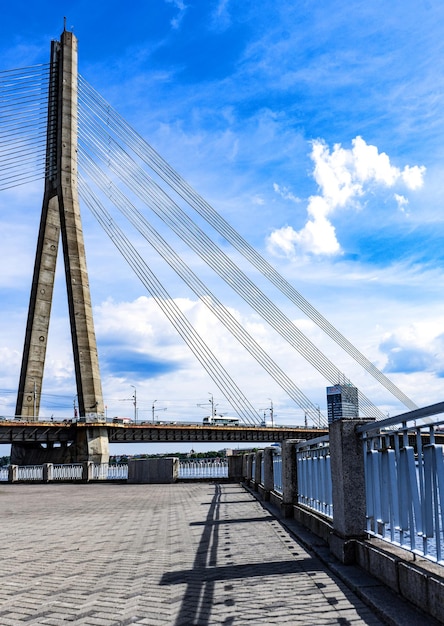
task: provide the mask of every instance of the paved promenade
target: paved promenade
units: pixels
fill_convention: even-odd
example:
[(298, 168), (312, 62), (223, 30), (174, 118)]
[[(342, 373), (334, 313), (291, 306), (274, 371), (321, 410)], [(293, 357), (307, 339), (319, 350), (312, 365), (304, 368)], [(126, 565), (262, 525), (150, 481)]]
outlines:
[[(56, 484), (46, 485), (0, 485), (0, 626), (35, 625), (123, 626), (133, 624), (160, 626), (235, 625), (312, 624), (367, 625), (376, 626), (382, 623), (362, 601), (283, 527), (251, 494), (236, 484), (184, 483), (171, 485)], [(409, 621), (403, 624), (426, 623)]]

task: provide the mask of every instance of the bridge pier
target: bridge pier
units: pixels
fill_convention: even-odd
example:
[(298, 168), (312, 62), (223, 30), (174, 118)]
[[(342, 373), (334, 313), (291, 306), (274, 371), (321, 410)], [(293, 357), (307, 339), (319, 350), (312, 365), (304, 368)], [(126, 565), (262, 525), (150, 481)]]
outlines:
[(75, 462), (84, 462), (91, 461), (97, 464), (108, 463), (109, 459), (109, 444), (108, 431), (105, 425), (99, 426), (95, 425), (77, 428), (77, 434), (75, 444)]

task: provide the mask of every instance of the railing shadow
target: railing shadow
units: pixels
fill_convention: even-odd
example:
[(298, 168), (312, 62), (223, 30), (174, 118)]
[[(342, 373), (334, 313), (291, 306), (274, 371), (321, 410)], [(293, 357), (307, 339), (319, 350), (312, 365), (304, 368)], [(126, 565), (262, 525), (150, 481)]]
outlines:
[[(230, 582), (241, 579), (264, 576), (280, 576), (304, 570), (304, 561), (297, 561), (292, 559), (237, 565), (218, 565), (219, 531), (223, 523), (241, 523), (249, 521), (258, 522), (268, 522), (275, 517), (269, 516), (248, 519), (244, 518), (225, 520), (220, 520), (220, 509), (222, 490), (220, 484), (215, 484), (215, 494), (211, 501), (206, 518), (204, 522), (194, 522), (190, 525), (196, 526), (202, 524), (203, 530), (196, 552), (194, 563), (190, 569), (168, 572), (163, 575), (160, 584), (165, 585), (187, 584), (182, 600), (180, 609), (175, 622), (175, 626), (204, 626), (210, 623), (212, 606), (215, 601), (215, 591), (216, 583), (226, 581), (226, 591), (232, 589)], [(228, 626), (234, 622), (234, 617), (227, 617), (221, 624)], [(310, 568), (314, 572), (319, 566), (318, 562), (311, 559)], [(228, 607), (235, 602), (228, 597), (224, 602)], [(218, 604), (222, 601), (218, 598)]]

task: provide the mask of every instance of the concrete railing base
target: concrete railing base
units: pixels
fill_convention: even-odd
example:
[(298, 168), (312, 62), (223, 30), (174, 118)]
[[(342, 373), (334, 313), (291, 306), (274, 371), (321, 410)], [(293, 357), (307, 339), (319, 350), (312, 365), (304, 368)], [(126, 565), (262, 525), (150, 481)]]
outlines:
[(443, 567), (416, 555), (404, 549), (393, 546), (387, 542), (372, 538), (364, 540), (355, 540), (355, 548), (356, 562), (361, 568), (370, 573), (398, 594), (442, 623), (444, 623), (443, 603), (444, 599), (444, 576)]

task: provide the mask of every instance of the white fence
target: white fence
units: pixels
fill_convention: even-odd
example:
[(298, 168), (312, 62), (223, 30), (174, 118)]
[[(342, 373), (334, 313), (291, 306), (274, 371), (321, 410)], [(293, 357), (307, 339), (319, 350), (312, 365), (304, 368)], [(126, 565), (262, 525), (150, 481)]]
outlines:
[(127, 480), (128, 476), (128, 464), (121, 464), (111, 465), (107, 463), (102, 464), (95, 464), (93, 470), (93, 480)]
[(52, 476), (52, 480), (57, 480), (61, 481), (70, 480), (82, 480), (82, 475), (83, 469), (82, 464), (54, 464), (53, 467)]
[(215, 478), (224, 478), (228, 477), (228, 461), (224, 459), (195, 459), (197, 460), (181, 461), (179, 463), (179, 479), (192, 479)]
[[(193, 460), (179, 461), (179, 479), (228, 478), (228, 461), (224, 459), (197, 459)], [(94, 464), (90, 478), (94, 480), (128, 480), (128, 464), (112, 465), (105, 463), (103, 464)], [(84, 468), (81, 464), (53, 464), (48, 474), (47, 479), (57, 481), (82, 481)], [(16, 481), (43, 481), (45, 477), (43, 464), (33, 466), (18, 466), (17, 471)], [(0, 481), (5, 482), (9, 481), (9, 473), (8, 468), (0, 468)]]
[(29, 466), (18, 466), (17, 480), (22, 481), (43, 481), (43, 465), (31, 465)]

